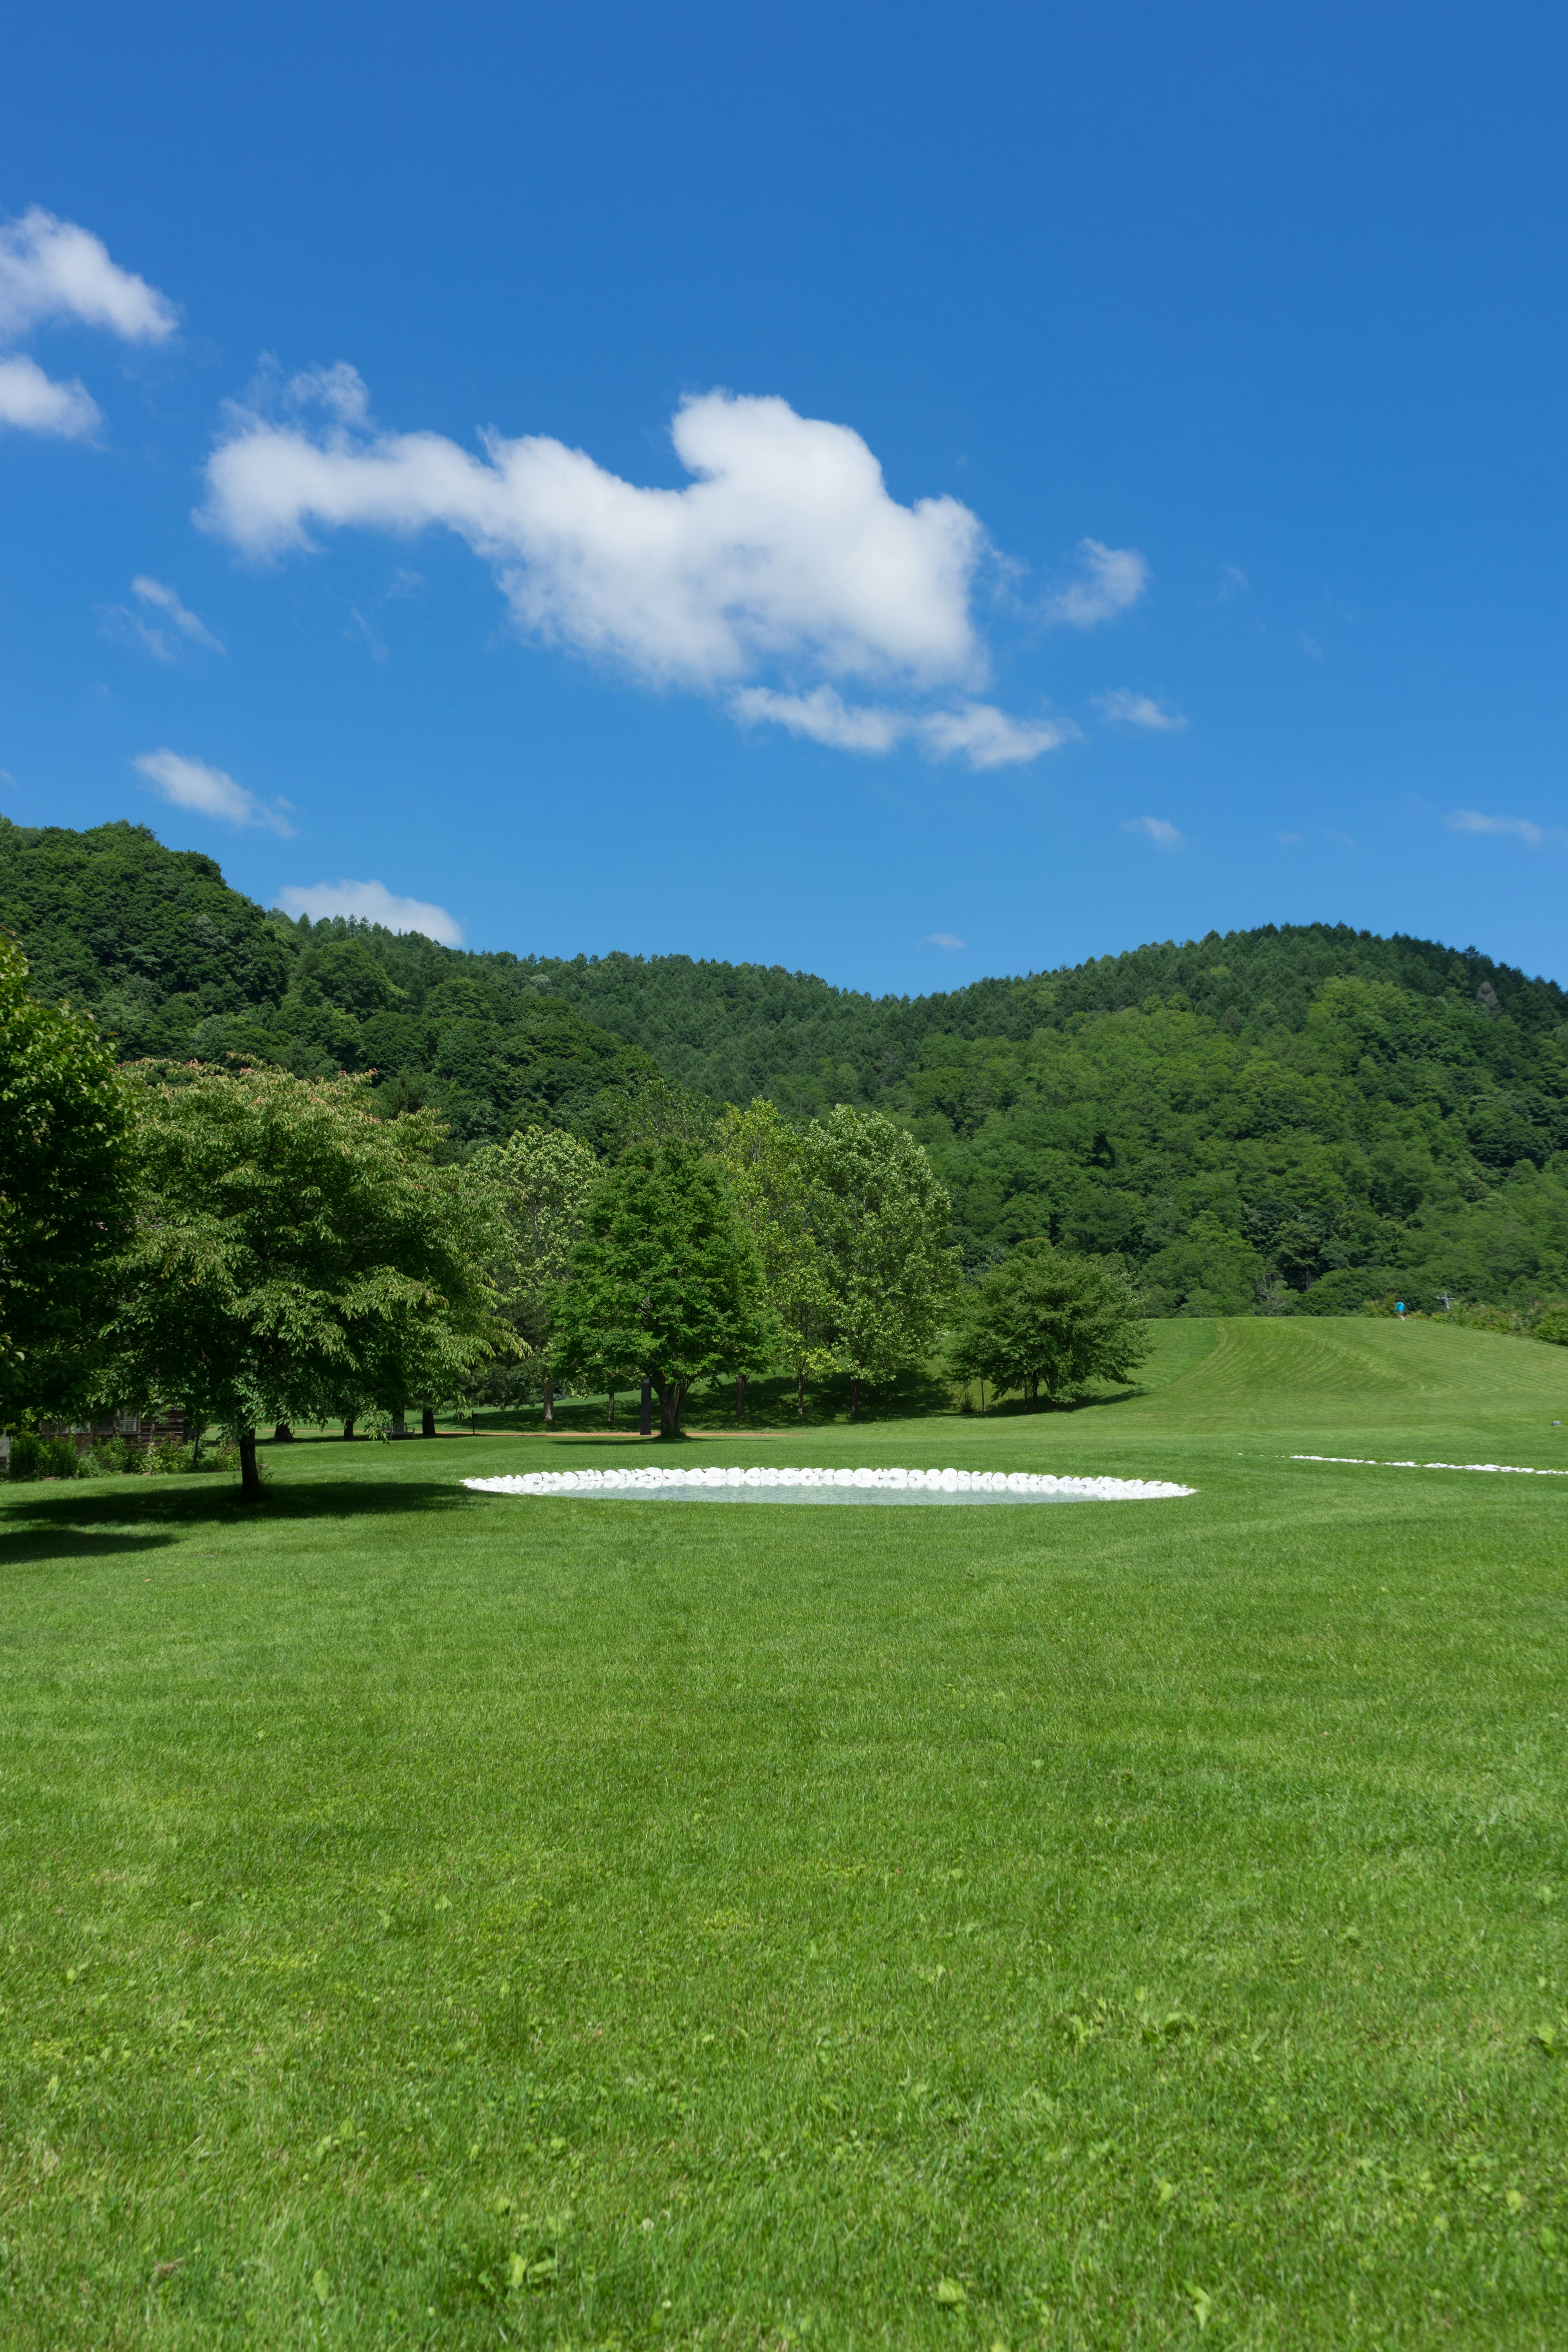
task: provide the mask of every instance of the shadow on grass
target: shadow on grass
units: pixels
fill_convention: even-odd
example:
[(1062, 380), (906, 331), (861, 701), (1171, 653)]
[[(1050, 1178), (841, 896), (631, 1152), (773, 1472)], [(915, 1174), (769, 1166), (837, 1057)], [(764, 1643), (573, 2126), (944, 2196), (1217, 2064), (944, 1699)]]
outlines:
[(46, 1496), (38, 1490), (0, 1507), (0, 1549), (5, 1557), (66, 1556), (89, 1548), (104, 1550), (178, 1541), (182, 1531), (207, 1530), (236, 1533), (329, 1518), (386, 1517), (468, 1507), (474, 1499), (456, 1482), (403, 1478), (380, 1482), (328, 1480), (268, 1485), (258, 1504), (246, 1505), (226, 1480), (170, 1477), (113, 1483), (63, 1482), (60, 1493)]
[(177, 1536), (162, 1530), (140, 1534), (114, 1528), (92, 1533), (72, 1529), (52, 1532), (33, 1527), (22, 1533), (5, 1531), (0, 1546), (0, 1566), (12, 1567), (125, 1557), (140, 1558), (176, 1544)]

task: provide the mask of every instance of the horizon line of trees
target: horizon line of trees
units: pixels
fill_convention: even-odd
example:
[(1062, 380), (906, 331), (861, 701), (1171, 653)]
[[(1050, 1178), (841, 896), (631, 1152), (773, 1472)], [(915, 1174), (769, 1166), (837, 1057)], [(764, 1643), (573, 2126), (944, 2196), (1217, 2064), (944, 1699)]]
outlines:
[(246, 1495), (258, 1494), (257, 1430), (294, 1422), (400, 1424), (412, 1403), (489, 1402), (538, 1394), (548, 1420), (557, 1381), (610, 1390), (650, 1382), (664, 1439), (676, 1439), (694, 1381), (733, 1377), (742, 1418), (748, 1379), (787, 1370), (803, 1415), (807, 1382), (831, 1370), (848, 1379), (850, 1406), (929, 1360), (941, 1339), (951, 1375), (1052, 1403), (1132, 1374), (1148, 1351), (1145, 1300), (1116, 1253), (1068, 1252), (1030, 1234), (967, 1285), (951, 1235), (951, 1199), (921, 1140), (884, 1113), (844, 1105), (794, 1123), (765, 1097), (720, 1111), (656, 1076), (637, 1088), (600, 1151), (569, 1131), (533, 1123), (460, 1160), (447, 1151), (441, 1117), (428, 1105), (385, 1114), (367, 1073), (302, 1078), (270, 1064), (117, 1063), (89, 1017), (34, 996), (22, 951), (0, 938), (0, 1425), (26, 1413), (179, 1407), (188, 1423), (233, 1432)]

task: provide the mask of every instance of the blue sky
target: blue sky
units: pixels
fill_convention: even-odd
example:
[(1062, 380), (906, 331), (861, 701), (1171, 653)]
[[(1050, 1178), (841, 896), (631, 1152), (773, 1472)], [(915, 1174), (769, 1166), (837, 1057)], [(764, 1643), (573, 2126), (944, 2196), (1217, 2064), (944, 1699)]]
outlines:
[(0, 810), (26, 824), (139, 818), (264, 900), (323, 907), (346, 882), (440, 910), (470, 945), (563, 954), (620, 948), (779, 962), (871, 990), (918, 991), (1232, 926), (1321, 919), (1441, 938), (1568, 981), (1563, 662), (1564, 25), (1544, 5), (931, 5), (509, 8), (93, 9), (64, 4), (10, 27), (0, 112)]

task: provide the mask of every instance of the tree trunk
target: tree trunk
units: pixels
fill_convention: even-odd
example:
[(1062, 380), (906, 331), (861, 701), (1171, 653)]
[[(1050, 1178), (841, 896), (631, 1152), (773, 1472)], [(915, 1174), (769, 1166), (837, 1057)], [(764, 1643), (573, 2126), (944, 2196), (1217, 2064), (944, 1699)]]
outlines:
[(797, 1419), (804, 1421), (804, 1393), (805, 1368), (803, 1363), (797, 1366)]
[(391, 1438), (405, 1438), (407, 1434), (405, 1408), (400, 1404), (395, 1409), (391, 1427)]
[(641, 1382), (640, 1402), (640, 1419), (639, 1434), (646, 1439), (651, 1434), (651, 1381), (646, 1377)]
[(661, 1441), (678, 1438), (681, 1433), (679, 1423), (687, 1385), (685, 1381), (672, 1380), (658, 1384)]
[(291, 1428), (286, 1422), (280, 1422), (275, 1425), (273, 1435), (274, 1442), (293, 1442), (293, 1433)]
[(745, 1415), (747, 1379), (744, 1372), (739, 1372), (736, 1377), (736, 1417), (738, 1423), (743, 1423)]
[(421, 1435), (426, 1438), (434, 1438), (437, 1434), (435, 1412), (433, 1406), (426, 1404), (422, 1408), (422, 1423)]
[(262, 1496), (257, 1461), (257, 1435), (254, 1427), (241, 1429), (239, 1435), (239, 1449), (241, 1477), (241, 1497), (244, 1502), (258, 1502)]
[(546, 1381), (543, 1385), (543, 1421), (546, 1425), (553, 1425), (554, 1419), (553, 1409), (553, 1387), (552, 1382)]
[(608, 1392), (608, 1407), (607, 1426), (613, 1430), (616, 1424), (616, 1392), (612, 1389)]
[(352, 1418), (345, 1421), (342, 1427), (342, 1437), (344, 1442), (353, 1442), (355, 1431), (355, 1422)]
[(860, 1394), (860, 1380), (858, 1374), (852, 1374), (850, 1381), (850, 1418), (857, 1422), (859, 1416)]

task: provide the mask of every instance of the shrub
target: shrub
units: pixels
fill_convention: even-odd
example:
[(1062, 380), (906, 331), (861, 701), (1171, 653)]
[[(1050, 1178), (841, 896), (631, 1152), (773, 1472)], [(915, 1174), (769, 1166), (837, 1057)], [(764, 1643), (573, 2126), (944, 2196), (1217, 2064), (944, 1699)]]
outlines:
[(45, 1438), (26, 1430), (12, 1436), (8, 1475), (15, 1481), (28, 1481), (45, 1478), (75, 1478), (80, 1469), (76, 1446), (70, 1438)]
[(1537, 1320), (1533, 1328), (1533, 1338), (1552, 1344), (1568, 1347), (1568, 1306), (1554, 1306), (1546, 1310)]

